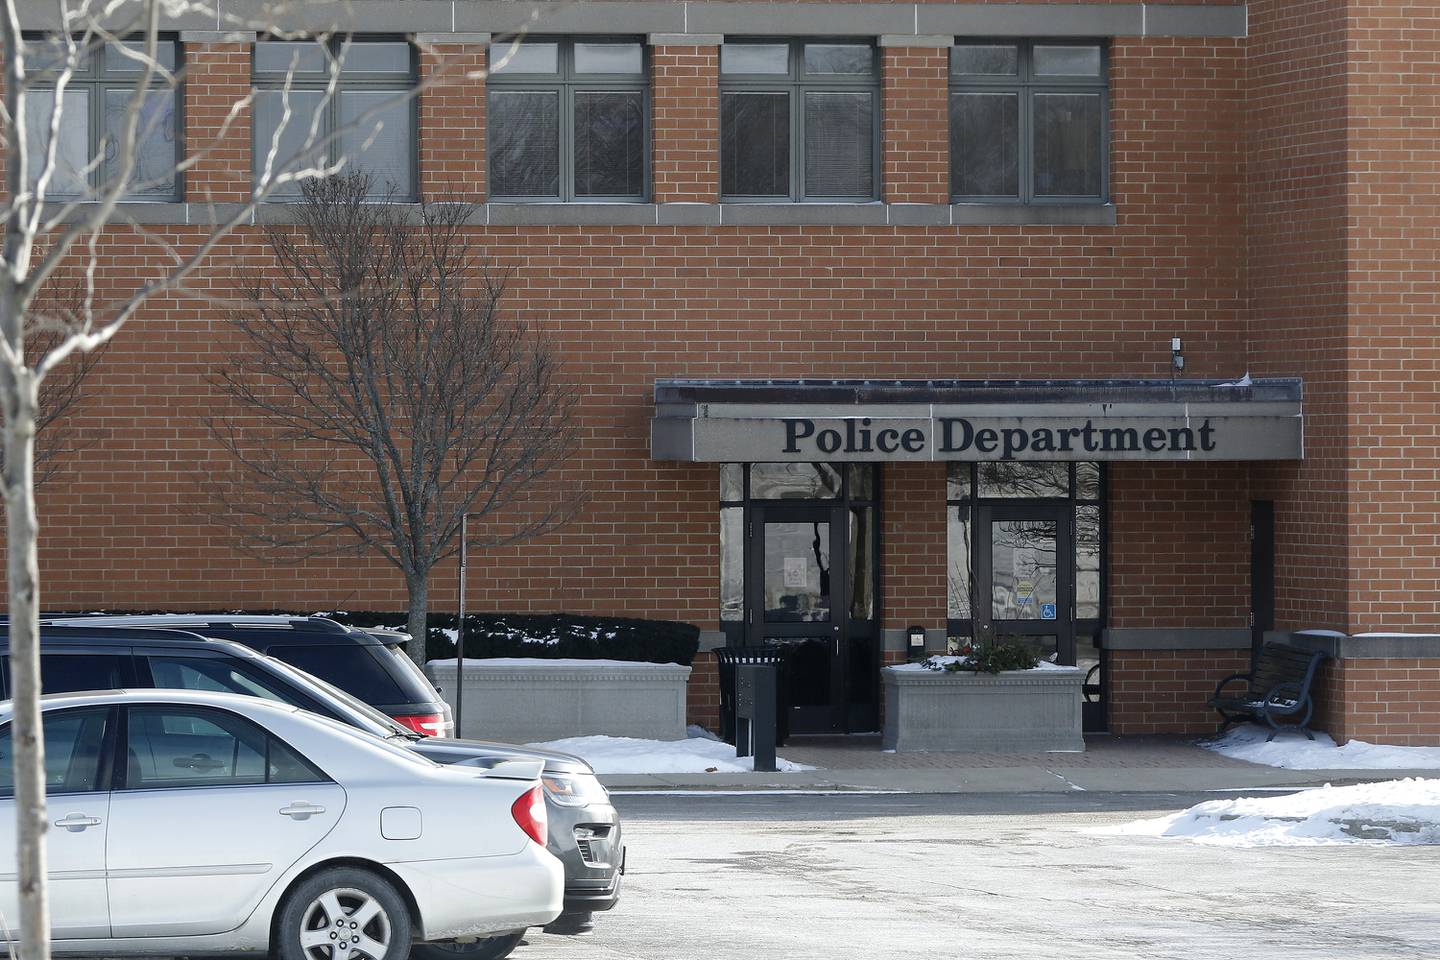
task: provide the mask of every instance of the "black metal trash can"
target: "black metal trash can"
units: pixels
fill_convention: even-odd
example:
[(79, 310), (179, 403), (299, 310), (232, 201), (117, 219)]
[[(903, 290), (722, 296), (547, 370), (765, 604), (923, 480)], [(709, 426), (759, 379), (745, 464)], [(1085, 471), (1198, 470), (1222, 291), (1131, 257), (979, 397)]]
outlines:
[(783, 745), (788, 737), (789, 708), (787, 675), (788, 648), (782, 645), (756, 645), (715, 649), (720, 690), (720, 735), (727, 743), (734, 744), (736, 735), (735, 664), (775, 665), (777, 669), (776, 745)]

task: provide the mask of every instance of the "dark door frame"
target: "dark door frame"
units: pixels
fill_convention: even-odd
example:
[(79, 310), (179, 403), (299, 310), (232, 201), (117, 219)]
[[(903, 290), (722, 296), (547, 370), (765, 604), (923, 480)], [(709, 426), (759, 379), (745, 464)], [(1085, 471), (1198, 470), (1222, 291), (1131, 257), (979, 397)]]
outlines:
[[(972, 600), (972, 614), (975, 618), (977, 633), (1041, 636), (1055, 636), (1058, 660), (1061, 664), (1074, 665), (1076, 656), (1074, 605), (1074, 584), (1073, 505), (1065, 501), (1023, 500), (1007, 501), (983, 500), (978, 502), (975, 541), (977, 549), (975, 576), (976, 595)], [(1052, 619), (1010, 619), (995, 621), (993, 617), (993, 587), (992, 524), (998, 520), (1032, 520), (1054, 522), (1056, 531), (1056, 617)]]
[(1251, 507), (1250, 540), (1251, 544), (1251, 567), (1250, 571), (1251, 595), (1249, 620), (1251, 632), (1252, 666), (1263, 644), (1265, 633), (1275, 628), (1275, 545), (1274, 502), (1267, 500), (1252, 500)]
[[(849, 509), (843, 500), (829, 501), (788, 501), (752, 502), (746, 547), (747, 641), (751, 645), (790, 639), (824, 640), (830, 653), (829, 702), (826, 706), (791, 706), (790, 730), (794, 733), (841, 733), (848, 729), (849, 651), (848, 621), (850, 601), (848, 555)], [(830, 620), (822, 621), (770, 622), (765, 620), (764, 592), (765, 574), (765, 524), (771, 522), (828, 523)]]

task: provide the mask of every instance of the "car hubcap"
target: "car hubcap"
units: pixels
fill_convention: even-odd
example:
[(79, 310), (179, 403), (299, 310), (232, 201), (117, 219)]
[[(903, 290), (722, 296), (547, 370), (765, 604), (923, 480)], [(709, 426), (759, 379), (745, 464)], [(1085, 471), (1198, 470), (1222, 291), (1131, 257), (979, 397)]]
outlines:
[(342, 888), (329, 891), (316, 898), (306, 909), (301, 923), (300, 944), (303, 951), (316, 960), (384, 960), (391, 944), (391, 929), (388, 916), (380, 903), (364, 891), (351, 888)]

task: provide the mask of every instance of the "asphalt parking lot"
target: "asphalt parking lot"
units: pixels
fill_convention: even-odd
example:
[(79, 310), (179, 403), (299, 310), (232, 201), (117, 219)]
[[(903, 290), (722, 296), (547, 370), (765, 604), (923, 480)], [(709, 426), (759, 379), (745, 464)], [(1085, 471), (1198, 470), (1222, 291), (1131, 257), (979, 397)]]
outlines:
[(527, 960), (788, 960), (870, 958), (1217, 958), (1440, 958), (1440, 847), (1339, 846), (1235, 849), (1103, 834), (1093, 828), (1177, 810), (1224, 794), (1112, 794), (1091, 792), (1063, 794), (831, 796), (617, 796), (626, 825), (631, 863), (624, 900), (585, 938), (533, 935), (513, 956)]

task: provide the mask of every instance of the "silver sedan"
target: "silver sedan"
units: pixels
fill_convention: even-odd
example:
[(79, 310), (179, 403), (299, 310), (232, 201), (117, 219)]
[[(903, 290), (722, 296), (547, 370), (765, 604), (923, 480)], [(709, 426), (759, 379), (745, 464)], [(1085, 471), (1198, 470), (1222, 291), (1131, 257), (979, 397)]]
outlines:
[[(537, 761), (510, 761), (488, 771), (442, 766), (353, 728), (275, 702), (223, 693), (157, 690), (62, 695), (44, 698), (53, 950), (58, 954), (199, 954), (267, 951), (285, 960), (403, 960), (414, 942), (463, 942), (549, 923), (562, 911), (563, 868), (545, 848), (545, 808)], [(0, 704), (0, 918), (18, 917), (10, 703)]]

